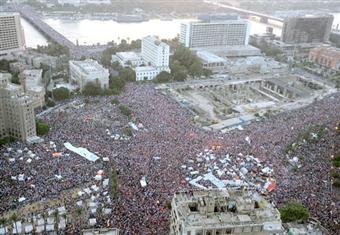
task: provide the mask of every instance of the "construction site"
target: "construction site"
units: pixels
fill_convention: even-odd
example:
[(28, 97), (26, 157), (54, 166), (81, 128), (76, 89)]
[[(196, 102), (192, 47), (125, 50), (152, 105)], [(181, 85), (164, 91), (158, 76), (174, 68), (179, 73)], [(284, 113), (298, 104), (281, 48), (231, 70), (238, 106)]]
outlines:
[(204, 80), (193, 80), (186, 82), (178, 83), (164, 84), (158, 87), (158, 88), (181, 104), (180, 105), (189, 110), (194, 116), (195, 122), (204, 129), (217, 131), (220, 130), (224, 132), (236, 128), (242, 129), (242, 125), (248, 124), (253, 120), (266, 115), (294, 109), (310, 104), (316, 99), (320, 98), (335, 91), (332, 86), (322, 81), (296, 74), (286, 74), (265, 75), (236, 77), (220, 78)]

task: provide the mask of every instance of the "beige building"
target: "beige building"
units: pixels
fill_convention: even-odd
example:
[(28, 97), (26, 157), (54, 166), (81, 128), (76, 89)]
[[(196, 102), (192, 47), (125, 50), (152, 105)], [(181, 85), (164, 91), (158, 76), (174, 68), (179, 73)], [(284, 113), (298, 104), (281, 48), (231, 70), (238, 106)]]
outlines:
[(20, 14), (18, 13), (0, 12), (0, 57), (5, 56), (9, 53), (25, 49), (25, 39), (23, 29), (20, 20)]
[(24, 91), (22, 86), (13, 84), (9, 82), (11, 77), (11, 74), (0, 74), (0, 139), (7, 137), (12, 137), (26, 142), (26, 141), (30, 142), (31, 140), (36, 138), (36, 134), (35, 117), (33, 105), (31, 97), (25, 95)]
[(108, 89), (109, 87), (109, 73), (108, 69), (105, 68), (96, 61), (91, 59), (86, 59), (88, 60), (80, 61), (69, 61), (70, 71), (70, 77), (72, 82), (77, 84), (80, 88), (81, 92), (87, 83), (91, 83), (95, 84), (99, 86), (103, 89)]
[(272, 205), (257, 194), (253, 194), (249, 191), (235, 190), (227, 190), (222, 190), (196, 191), (190, 192), (178, 193), (174, 195), (171, 205), (172, 209), (171, 216), (170, 235), (223, 235), (227, 234), (250, 235), (261, 235), (282, 234), (283, 230), (279, 212)]

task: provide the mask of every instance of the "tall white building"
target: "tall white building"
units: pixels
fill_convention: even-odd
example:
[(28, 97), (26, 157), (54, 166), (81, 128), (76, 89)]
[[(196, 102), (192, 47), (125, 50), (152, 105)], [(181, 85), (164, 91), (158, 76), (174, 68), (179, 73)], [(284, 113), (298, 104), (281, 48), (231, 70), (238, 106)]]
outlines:
[(192, 48), (213, 48), (220, 47), (237, 46), (241, 46), (248, 45), (248, 40), (250, 32), (249, 21), (243, 20), (238, 17), (232, 16), (234, 17), (214, 17), (216, 18), (210, 17), (209, 19), (205, 19), (198, 22), (193, 22), (183, 23), (181, 26), (180, 38), (180, 42), (187, 47)]
[(148, 65), (159, 68), (163, 68), (168, 69), (169, 65), (170, 46), (165, 43), (160, 41), (154, 37), (150, 36), (149, 36), (142, 39), (142, 44), (141, 55), (143, 59)]
[(163, 71), (170, 72), (169, 64), (170, 46), (165, 43), (160, 41), (154, 37), (148, 36), (142, 39), (141, 57), (144, 63), (147, 67), (143, 68), (144, 67), (138, 67), (135, 69), (136, 73), (136, 81), (147, 80), (151, 80), (155, 78), (159, 73)]
[(84, 86), (88, 83), (91, 82), (99, 86), (103, 89), (107, 89), (109, 86), (109, 73), (108, 69), (106, 69), (96, 61), (91, 59), (87, 59), (89, 60), (79, 61), (69, 61), (70, 71), (70, 77), (72, 81), (79, 85), (80, 90), (83, 90)]
[(0, 12), (0, 57), (6, 55), (11, 52), (25, 49), (25, 41), (24, 32), (21, 23), (20, 18), (20, 14), (18, 13)]

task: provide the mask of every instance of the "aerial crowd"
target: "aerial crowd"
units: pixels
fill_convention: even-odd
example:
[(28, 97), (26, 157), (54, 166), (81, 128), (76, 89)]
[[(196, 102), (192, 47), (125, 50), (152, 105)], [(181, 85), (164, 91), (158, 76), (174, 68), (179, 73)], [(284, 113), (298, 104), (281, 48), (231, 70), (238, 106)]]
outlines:
[[(265, 196), (278, 206), (287, 201), (298, 200), (308, 207), (312, 216), (318, 219), (334, 235), (339, 227), (340, 207), (339, 192), (331, 185), (330, 174), (331, 165), (329, 160), (339, 146), (339, 139), (334, 128), (339, 120), (340, 106), (340, 93), (334, 94), (298, 110), (288, 111), (259, 120), (245, 126), (243, 130), (235, 130), (225, 133), (205, 131), (194, 124), (192, 115), (177, 103), (150, 85), (140, 85), (128, 84), (124, 92), (117, 97), (120, 103), (126, 105), (132, 111), (131, 118), (119, 113), (118, 105), (111, 103), (113, 97), (96, 97), (84, 99), (79, 97), (72, 100), (73, 104), (45, 114), (41, 118), (50, 125), (50, 131), (42, 143), (31, 145), (16, 142), (0, 149), (0, 197), (0, 215), (33, 202), (56, 198), (70, 211), (76, 204), (71, 198), (60, 198), (60, 193), (89, 184), (93, 181), (94, 173), (100, 170), (109, 171), (109, 167), (116, 167), (118, 178), (118, 192), (110, 205), (113, 213), (102, 217), (98, 215), (96, 227), (116, 227), (120, 229), (121, 234), (169, 234), (170, 214), (169, 204), (175, 192), (195, 189), (189, 182), (184, 166), (190, 160), (194, 161), (199, 153), (209, 149), (218, 157), (210, 163), (220, 160), (218, 156), (229, 156), (251, 155), (259, 159), (262, 164), (274, 170), (272, 176), (276, 182), (276, 188)], [(67, 150), (64, 146), (66, 142), (85, 148), (101, 157), (110, 158), (110, 166), (101, 161), (91, 162)], [(288, 145), (299, 141), (298, 136), (309, 128), (312, 130), (315, 125), (322, 126), (323, 134), (313, 141), (302, 141), (294, 151), (285, 151)], [(128, 123), (135, 123), (138, 128), (132, 128), (132, 138), (113, 139), (111, 135), (125, 136), (124, 129), (132, 127)], [(298, 156), (301, 167), (294, 167), (288, 160)], [(75, 226), (68, 226), (66, 232), (77, 233), (82, 228)], [(140, 183), (144, 179), (144, 186)]]

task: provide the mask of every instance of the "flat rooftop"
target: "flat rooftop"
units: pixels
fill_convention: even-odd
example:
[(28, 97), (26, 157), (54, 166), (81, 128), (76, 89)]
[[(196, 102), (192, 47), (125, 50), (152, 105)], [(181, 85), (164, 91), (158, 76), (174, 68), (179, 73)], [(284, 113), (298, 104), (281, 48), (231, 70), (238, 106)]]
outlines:
[(133, 52), (119, 52), (115, 54), (117, 55), (115, 56), (117, 56), (122, 59), (124, 60), (128, 60), (132, 61), (139, 60), (141, 59), (139, 55), (137, 53)]
[(91, 60), (77, 61), (70, 61), (70, 63), (74, 64), (76, 66), (85, 73), (88, 74), (100, 72), (105, 72), (105, 68), (96, 61), (89, 59)]
[(197, 54), (198, 57), (205, 61), (209, 63), (225, 63), (226, 61), (227, 60), (214, 54), (207, 51), (198, 51)]
[(16, 16), (20, 16), (21, 15), (17, 12), (6, 12), (0, 11), (0, 17)]

